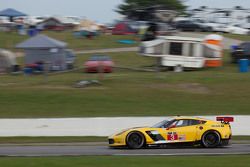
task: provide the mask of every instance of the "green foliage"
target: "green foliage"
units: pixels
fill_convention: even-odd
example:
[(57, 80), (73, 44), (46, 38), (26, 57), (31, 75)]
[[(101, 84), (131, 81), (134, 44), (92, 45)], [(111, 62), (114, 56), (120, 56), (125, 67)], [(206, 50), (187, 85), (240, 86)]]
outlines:
[(24, 144), (22, 145), (29, 144), (33, 145), (35, 144), (44, 143), (42, 144), (51, 143), (75, 143), (92, 142), (105, 142), (107, 141), (107, 137), (97, 137), (91, 136), (79, 137), (73, 136), (75, 137), (0, 137), (0, 144)]
[(102, 166), (109, 167), (143, 167), (178, 167), (182, 166), (189, 167), (220, 167), (224, 166), (229, 167), (250, 167), (250, 160), (249, 155), (239, 155), (237, 156), (189, 156), (183, 157), (185, 156), (180, 157), (162, 156), (128, 156), (97, 156), (69, 157), (34, 157), (30, 158), (6, 157), (0, 158), (0, 163), (2, 167), (98, 167)]
[[(134, 40), (135, 40), (139, 39), (135, 36), (131, 35), (123, 35), (125, 36), (117, 35), (105, 35), (103, 34), (92, 39), (92, 40), (86, 38), (80, 37), (82, 38), (77, 38), (73, 36), (73, 32), (69, 31), (61, 32), (45, 31), (41, 33), (44, 34), (52, 38), (63, 41), (67, 43), (68, 43), (68, 47), (77, 51), (78, 50), (82, 50), (101, 49), (110, 48), (131, 47), (136, 46), (139, 44), (138, 43), (130, 45), (122, 44), (116, 41), (123, 39)], [(0, 48), (8, 49), (9, 50), (16, 51), (18, 50), (14, 47), (19, 43), (29, 38), (29, 36), (23, 36), (19, 35), (15, 32), (10, 32), (8, 33), (4, 32), (0, 32)]]
[(133, 10), (131, 9), (136, 9), (140, 8), (149, 7), (157, 5), (160, 5), (166, 7), (166, 9), (170, 9), (179, 11), (183, 11), (186, 7), (183, 3), (182, 0), (148, 0), (124, 0), (124, 3), (118, 6), (118, 8), (117, 12), (119, 12), (121, 14), (126, 15), (128, 11)]

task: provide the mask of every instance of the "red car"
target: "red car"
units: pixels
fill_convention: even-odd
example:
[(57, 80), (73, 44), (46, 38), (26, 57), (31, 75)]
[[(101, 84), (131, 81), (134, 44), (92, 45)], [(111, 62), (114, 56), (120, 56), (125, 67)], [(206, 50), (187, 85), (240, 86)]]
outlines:
[(112, 60), (109, 56), (96, 55), (91, 57), (90, 58), (84, 65), (85, 69), (85, 72), (90, 73), (97, 73), (101, 72), (105, 73), (109, 73), (113, 72), (113, 68), (114, 64)]

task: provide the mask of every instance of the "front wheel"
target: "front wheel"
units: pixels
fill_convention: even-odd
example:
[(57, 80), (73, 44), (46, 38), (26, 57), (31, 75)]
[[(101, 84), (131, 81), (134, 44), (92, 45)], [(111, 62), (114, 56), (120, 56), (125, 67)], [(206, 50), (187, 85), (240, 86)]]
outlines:
[(143, 147), (145, 143), (145, 140), (144, 135), (139, 132), (131, 132), (127, 135), (126, 142), (128, 147), (132, 149), (139, 149)]
[(209, 148), (214, 148), (219, 146), (221, 142), (221, 138), (219, 133), (215, 131), (209, 131), (205, 133), (202, 137), (202, 138), (201, 142), (204, 147)]

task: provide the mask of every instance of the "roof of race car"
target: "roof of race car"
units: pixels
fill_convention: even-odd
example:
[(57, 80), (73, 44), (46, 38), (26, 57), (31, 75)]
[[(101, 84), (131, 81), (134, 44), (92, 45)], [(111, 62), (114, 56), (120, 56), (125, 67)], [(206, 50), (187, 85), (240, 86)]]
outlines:
[(177, 116), (172, 118), (177, 120), (184, 119), (189, 119), (202, 120), (208, 120), (203, 118), (198, 117), (194, 117), (182, 116)]

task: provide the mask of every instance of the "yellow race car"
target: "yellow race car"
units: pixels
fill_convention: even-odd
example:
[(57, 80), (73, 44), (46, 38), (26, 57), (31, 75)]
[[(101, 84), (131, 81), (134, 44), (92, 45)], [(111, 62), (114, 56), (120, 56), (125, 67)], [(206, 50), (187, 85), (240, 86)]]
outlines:
[(127, 147), (133, 149), (138, 149), (149, 146), (154, 146), (174, 144), (180, 145), (183, 144), (200, 145), (207, 148), (211, 148), (228, 145), (232, 135), (230, 123), (235, 119), (232, 117), (217, 117), (215, 121), (200, 118), (186, 117), (176, 117), (171, 120), (165, 120), (151, 127), (132, 128), (130, 129), (124, 130), (119, 133), (113, 135), (108, 138), (110, 148), (111, 147)]

